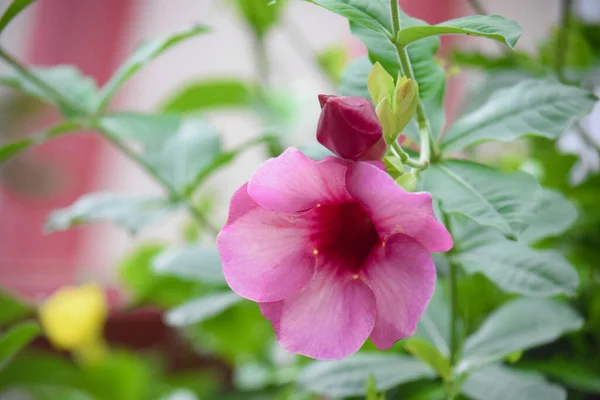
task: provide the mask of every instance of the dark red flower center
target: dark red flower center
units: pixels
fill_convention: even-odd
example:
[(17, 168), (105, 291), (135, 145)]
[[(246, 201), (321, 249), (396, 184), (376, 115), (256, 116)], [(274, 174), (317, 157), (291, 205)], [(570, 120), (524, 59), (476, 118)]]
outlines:
[(362, 206), (354, 201), (349, 203), (319, 206), (313, 210), (314, 214), (315, 228), (311, 239), (315, 246), (315, 253), (319, 258), (323, 257), (327, 264), (331, 262), (337, 266), (353, 272), (357, 271), (362, 267), (373, 248), (379, 244), (380, 239), (371, 219)]

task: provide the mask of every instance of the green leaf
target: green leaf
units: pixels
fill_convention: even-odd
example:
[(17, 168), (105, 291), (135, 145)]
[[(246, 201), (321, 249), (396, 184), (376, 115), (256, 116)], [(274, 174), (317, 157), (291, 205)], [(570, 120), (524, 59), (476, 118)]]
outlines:
[[(75, 105), (79, 110), (74, 110), (70, 108), (62, 107), (61, 110), (66, 117), (74, 117), (81, 113), (85, 114), (94, 113), (98, 100), (98, 89), (95, 82), (92, 78), (83, 75), (76, 67), (67, 65), (59, 65), (51, 67), (43, 67), (31, 68), (29, 71), (43, 81), (70, 104)], [(16, 72), (14, 74), (5, 76), (0, 76), (0, 84), (8, 85), (29, 95), (58, 106), (62, 106), (59, 99), (50, 93), (31, 83), (29, 79)]]
[(285, 2), (281, 0), (277, 2), (273, 2), (268, 0), (234, 0), (234, 3), (241, 14), (254, 33), (259, 38), (263, 38), (268, 31), (277, 23), (284, 8)]
[(474, 400), (500, 400), (513, 399), (542, 400), (567, 400), (567, 394), (564, 388), (546, 381), (543, 376), (533, 373), (523, 372), (506, 367), (500, 364), (488, 366), (475, 372), (467, 378), (463, 386), (463, 392)]
[(467, 161), (447, 160), (432, 165), (422, 173), (422, 188), (430, 193), (441, 202), (441, 208), (447, 213), (459, 213), (471, 219), (481, 225), (494, 227), (506, 235), (515, 237), (526, 227), (533, 216), (537, 201), (536, 197), (539, 185), (535, 178), (525, 173), (513, 173), (507, 174), (486, 166)]
[(46, 352), (27, 351), (18, 355), (0, 372), (0, 392), (15, 387), (51, 386), (72, 387), (76, 387), (79, 376), (79, 371), (72, 361)]
[(169, 325), (175, 327), (181, 327), (202, 322), (210, 318), (220, 314), (229, 308), (243, 300), (236, 293), (229, 291), (215, 293), (209, 294), (185, 303), (169, 311), (165, 316), (165, 322)]
[(481, 226), (463, 217), (453, 216), (450, 223), (455, 241), (455, 250), (451, 257), (453, 261), (461, 265), (467, 273), (472, 274), (479, 272), (488, 278), (504, 291), (534, 297), (547, 297), (559, 294), (574, 295), (579, 283), (579, 274), (561, 254), (554, 250), (533, 250), (525, 243), (506, 239), (501, 233), (494, 229)]
[(459, 49), (453, 49), (450, 56), (453, 63), (462, 68), (473, 68), (496, 73), (504, 73), (512, 71), (524, 73), (529, 70), (529, 78), (532, 74), (538, 76), (546, 75), (547, 67), (543, 66), (534, 56), (526, 52), (517, 50), (493, 55), (479, 51)]
[(239, 365), (240, 360), (263, 360), (266, 354), (272, 354), (275, 335), (271, 323), (262, 315), (259, 307), (255, 302), (243, 301), (220, 314), (199, 324), (187, 327), (185, 331), (190, 333), (190, 339), (196, 348), (204, 349), (212, 354), (216, 355), (221, 359), (227, 360), (231, 365)]
[(182, 248), (171, 248), (162, 253), (153, 260), (153, 267), (156, 272), (160, 274), (176, 276), (182, 279), (196, 281), (214, 285), (221, 285), (225, 283), (219, 254), (215, 246), (197, 245), (197, 246)]
[(447, 300), (444, 295), (442, 285), (438, 284), (425, 312), (419, 321), (417, 333), (414, 336), (425, 339), (433, 343), (443, 356), (448, 356), (450, 352), (448, 344), (450, 340), (450, 317), (448, 312), (449, 306)]
[(468, 337), (464, 345), (463, 358), (458, 367), (461, 371), (470, 370), (502, 359), (507, 355), (515, 351), (528, 349), (552, 342), (564, 334), (581, 328), (584, 320), (568, 305), (553, 299), (542, 299), (518, 298), (502, 306), (491, 314), (482, 325), (477, 332)]
[(206, 293), (206, 289), (201, 283), (184, 280), (174, 276), (167, 276), (156, 273), (153, 268), (155, 258), (164, 251), (165, 245), (157, 243), (144, 243), (131, 251), (118, 265), (118, 269), (120, 280), (134, 297), (134, 301), (138, 303), (159, 305), (165, 307), (172, 307), (181, 304), (186, 301)]
[(520, 240), (529, 243), (535, 242), (550, 236), (557, 236), (565, 231), (574, 224), (578, 216), (577, 208), (563, 196), (560, 192), (552, 190), (543, 190), (539, 196), (537, 210), (530, 226), (521, 233)]
[(0, 34), (4, 30), (9, 23), (21, 12), (36, 0), (13, 0), (6, 9), (4, 13), (0, 19)]
[(36, 322), (24, 322), (11, 328), (0, 335), (0, 370), (2, 370), (10, 361), (14, 356), (17, 353), (27, 346), (31, 341), (41, 333), (41, 328)]
[(344, 17), (353, 22), (371, 30), (377, 32), (384, 34), (391, 34), (391, 12), (389, 7), (389, 3), (383, 0), (310, 0), (314, 3), (326, 8), (331, 11)]
[(128, 353), (121, 351), (111, 351), (103, 358), (101, 363), (87, 365), (83, 370), (81, 379), (86, 391), (92, 393), (95, 399), (104, 400), (144, 400), (154, 398), (155, 390), (157, 388), (155, 372), (152, 365), (138, 355), (133, 353)]
[(518, 365), (519, 368), (540, 372), (561, 383), (569, 387), (580, 391), (600, 394), (600, 375), (595, 367), (588, 363), (576, 360), (559, 357), (540, 360), (529, 360), (521, 361)]
[[(445, 81), (445, 73), (442, 67), (436, 61), (434, 57), (440, 46), (440, 41), (438, 37), (430, 37), (411, 45), (407, 50), (410, 61), (413, 68), (414, 75), (419, 87), (419, 95), (422, 100), (427, 99), (437, 93), (440, 87)], [(371, 63), (379, 62), (391, 76), (396, 77), (400, 75), (400, 68), (397, 50), (393, 44), (389, 41), (385, 35), (373, 31), (355, 23), (351, 23), (351, 31), (356, 36), (367, 46)], [(403, 26), (426, 26), (427, 24), (423, 21), (401, 14), (401, 19)], [(363, 85), (366, 85), (366, 81), (363, 81)], [(371, 66), (368, 69), (370, 72)]]
[(79, 225), (96, 222), (109, 221), (125, 229), (132, 234), (138, 233), (141, 229), (166, 217), (173, 206), (167, 199), (154, 196), (136, 195), (102, 192), (84, 194), (69, 207), (53, 211), (49, 216), (44, 229), (48, 232), (63, 231)]
[(6, 161), (20, 152), (25, 150), (34, 145), (40, 144), (59, 136), (76, 131), (81, 127), (79, 123), (73, 122), (66, 122), (64, 123), (53, 127), (24, 139), (14, 142), (8, 144), (0, 147), (0, 164)]
[(480, 109), (482, 105), (486, 104), (492, 96), (502, 89), (506, 89), (519, 83), (531, 79), (532, 75), (526, 71), (512, 68), (510, 69), (495, 70), (489, 72), (484, 75), (482, 81), (467, 91), (465, 98), (459, 107), (458, 120), (464, 116), (475, 112)]
[(433, 368), (440, 377), (446, 381), (450, 379), (451, 371), (451, 367), (449, 361), (430, 343), (424, 339), (416, 338), (409, 338), (404, 341), (404, 348), (411, 354)]
[(198, 118), (184, 118), (174, 115), (117, 114), (101, 118), (99, 122), (101, 129), (109, 135), (121, 140), (135, 140), (143, 146), (143, 157), (146, 162), (153, 167), (161, 178), (168, 182), (177, 190), (181, 192), (191, 192), (196, 188), (197, 182), (213, 164), (221, 152), (221, 139), (215, 131)]
[(444, 151), (457, 150), (488, 141), (498, 141), (509, 142), (528, 135), (532, 135), (555, 138), (566, 130), (571, 123), (589, 113), (597, 100), (592, 93), (577, 87), (563, 84), (557, 81), (540, 79), (530, 79), (499, 91), (492, 95), (487, 102), (477, 109), (457, 120), (446, 134), (441, 144)]
[[(584, 70), (588, 69), (594, 65), (596, 58), (593, 48), (584, 35), (574, 26), (567, 33), (567, 39), (568, 46), (566, 46), (560, 56), (565, 60), (561, 61), (566, 68), (571, 68), (577, 70)], [(561, 45), (562, 37), (565, 32), (563, 28), (558, 28), (553, 30), (552, 35), (547, 39), (543, 41), (538, 51), (540, 60), (546, 65), (554, 67), (558, 61), (556, 59), (557, 55), (556, 47)]]
[(162, 37), (142, 43), (126, 61), (121, 66), (113, 75), (110, 79), (102, 88), (97, 110), (103, 110), (120, 87), (139, 70), (144, 66), (167, 50), (185, 40), (208, 32), (208, 27), (200, 25), (196, 25), (181, 31), (172, 33)]
[(361, 57), (351, 62), (346, 68), (342, 74), (340, 85), (340, 94), (343, 96), (356, 96), (369, 99), (370, 97), (367, 85), (367, 79), (372, 68), (372, 64), (367, 57)]
[(426, 377), (432, 377), (436, 375), (430, 368), (419, 361), (407, 356), (377, 353), (359, 353), (339, 361), (319, 361), (309, 364), (300, 374), (297, 381), (301, 387), (313, 393), (333, 397), (339, 397), (360, 396), (364, 395), (369, 376), (373, 376), (377, 385), (377, 390), (384, 391), (402, 383)]
[(67, 387), (48, 385), (29, 385), (27, 388), (27, 392), (31, 394), (35, 400), (96, 400), (92, 396), (77, 389)]
[(6, 325), (28, 316), (34, 313), (33, 307), (20, 300), (15, 296), (3, 290), (0, 290), (0, 328)]
[(254, 101), (252, 85), (237, 79), (221, 79), (217, 80), (198, 81), (187, 85), (168, 98), (160, 108), (164, 113), (196, 113), (208, 111), (221, 108), (229, 108), (250, 107)]
[(431, 26), (416, 26), (404, 28), (399, 32), (398, 37), (399, 42), (405, 46), (418, 40), (432, 36), (451, 34), (460, 34), (485, 37), (499, 41), (513, 48), (522, 33), (522, 29), (516, 21), (497, 15), (474, 15), (450, 20)]

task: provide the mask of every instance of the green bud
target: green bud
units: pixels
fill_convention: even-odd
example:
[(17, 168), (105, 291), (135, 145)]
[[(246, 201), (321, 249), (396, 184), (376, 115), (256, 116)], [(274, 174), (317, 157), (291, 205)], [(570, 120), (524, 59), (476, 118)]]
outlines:
[(393, 177), (396, 178), (402, 175), (405, 171), (404, 166), (400, 159), (392, 155), (384, 157), (384, 163), (386, 167), (386, 171)]
[(415, 175), (411, 173), (405, 173), (395, 180), (397, 181), (396, 182), (408, 192), (414, 192), (416, 189), (417, 183), (417, 179)]
[(394, 136), (398, 132), (396, 129), (397, 121), (391, 106), (389, 97), (384, 97), (381, 101), (376, 108), (376, 113), (380, 124), (382, 128), (383, 136), (387, 144), (391, 144)]
[(391, 97), (394, 90), (394, 80), (390, 74), (382, 67), (380, 63), (376, 62), (369, 75), (367, 81), (368, 90), (373, 102), (376, 106), (380, 104), (383, 99)]
[(393, 106), (393, 111), (396, 118), (396, 125), (397, 133), (401, 132), (408, 124), (412, 118), (414, 114), (419, 100), (417, 84), (412, 80), (405, 77), (403, 77), (398, 80), (395, 91), (395, 100)]

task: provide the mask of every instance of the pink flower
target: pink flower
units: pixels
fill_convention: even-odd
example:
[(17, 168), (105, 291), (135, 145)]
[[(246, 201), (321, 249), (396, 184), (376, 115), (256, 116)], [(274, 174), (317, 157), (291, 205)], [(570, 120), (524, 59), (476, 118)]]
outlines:
[(319, 162), (313, 161), (296, 149), (288, 149), (280, 156), (263, 163), (248, 182), (235, 193), (231, 202), (229, 219), (217, 239), (226, 279), (230, 287), (241, 296), (260, 303), (263, 315), (271, 321), (280, 342), (288, 351), (319, 359), (340, 359), (357, 351), (369, 337), (379, 349), (387, 349), (396, 341), (414, 334), (418, 322), (434, 291), (436, 272), (430, 253), (446, 251), (452, 247), (452, 240), (447, 230), (434, 218), (430, 194), (405, 192), (383, 170), (368, 162), (354, 162), (331, 157)]
[(342, 158), (354, 160), (381, 160), (387, 148), (385, 141), (382, 135), (382, 129), (375, 110), (370, 101), (361, 97), (342, 97), (327, 95), (318, 95), (322, 110), (317, 129), (317, 140), (331, 151)]

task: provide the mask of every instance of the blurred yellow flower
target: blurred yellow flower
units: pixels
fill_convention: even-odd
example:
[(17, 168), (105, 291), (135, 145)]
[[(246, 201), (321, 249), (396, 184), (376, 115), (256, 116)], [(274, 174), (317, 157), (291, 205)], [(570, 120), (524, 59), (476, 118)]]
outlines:
[(39, 307), (39, 315), (40, 321), (47, 337), (54, 346), (59, 349), (73, 351), (83, 362), (93, 362), (100, 359), (104, 352), (104, 344), (102, 336), (104, 326), (108, 312), (105, 296), (103, 291), (97, 284), (91, 283), (76, 287), (64, 287), (57, 291)]

